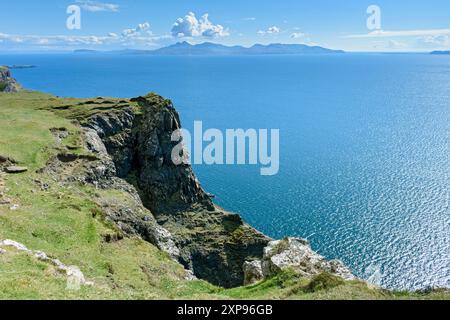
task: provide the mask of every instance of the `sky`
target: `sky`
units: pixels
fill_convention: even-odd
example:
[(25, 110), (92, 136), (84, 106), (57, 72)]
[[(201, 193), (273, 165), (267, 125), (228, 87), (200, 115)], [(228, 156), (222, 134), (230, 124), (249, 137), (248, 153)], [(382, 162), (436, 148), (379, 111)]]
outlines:
[(409, 1), (403, 0), (314, 0), (229, 0), (225, 1), (213, 0), (108, 0), (104, 1), (84, 0), (18, 0), (12, 1), (0, 0), (0, 52), (45, 51), (68, 51), (76, 49), (112, 50), (129, 49), (155, 49), (182, 41), (187, 41), (193, 44), (207, 41), (229, 45), (251, 46), (256, 43), (294, 43), (320, 46), (349, 51), (401, 52), (441, 50), (450, 50), (450, 0)]

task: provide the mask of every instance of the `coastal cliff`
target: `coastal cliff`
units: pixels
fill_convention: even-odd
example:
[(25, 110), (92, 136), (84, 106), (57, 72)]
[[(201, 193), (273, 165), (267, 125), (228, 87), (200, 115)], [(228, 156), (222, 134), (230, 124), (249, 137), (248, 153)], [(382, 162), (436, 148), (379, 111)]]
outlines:
[[(239, 215), (226, 212), (214, 205), (210, 198), (202, 188), (189, 165), (174, 165), (171, 160), (172, 148), (177, 144), (171, 141), (172, 132), (180, 128), (179, 116), (170, 101), (155, 94), (148, 95), (129, 100), (97, 99), (75, 104), (54, 107), (54, 112), (79, 122), (84, 134), (86, 149), (99, 159), (82, 158), (68, 154), (55, 156), (47, 166), (55, 174), (59, 173), (59, 168), (66, 167), (60, 179), (72, 178), (103, 188), (124, 189), (133, 194), (139, 206), (147, 212), (145, 224), (152, 222), (153, 228), (144, 227), (141, 217), (135, 217), (134, 210), (122, 210), (120, 214), (107, 209), (109, 218), (127, 233), (131, 230), (164, 250), (156, 233), (167, 234), (176, 246), (168, 251), (187, 269), (192, 271), (195, 276), (223, 287), (232, 287), (242, 285), (244, 281), (243, 265), (245, 261), (262, 257), (264, 248), (271, 240), (244, 223)], [(81, 167), (68, 173), (67, 166), (77, 162), (86, 162)], [(79, 114), (92, 109), (92, 115)]]
[[(58, 294), (65, 280), (56, 275), (62, 270), (67, 278), (77, 273), (88, 297), (149, 298), (161, 297), (266, 298), (285, 298), (298, 295), (324, 299), (323, 293), (339, 298), (356, 296), (360, 298), (390, 298), (392, 294), (359, 280), (340, 261), (329, 261), (312, 250), (306, 240), (293, 238), (273, 240), (246, 224), (238, 214), (230, 213), (215, 205), (203, 188), (189, 165), (174, 165), (171, 160), (171, 151), (176, 142), (171, 141), (172, 132), (181, 127), (180, 118), (170, 100), (153, 93), (132, 99), (101, 98), (87, 99), (60, 98), (40, 93), (24, 91), (19, 93), (0, 93), (0, 132), (4, 138), (0, 146), (0, 265), (17, 273), (16, 279), (29, 278), (28, 288), (36, 283), (37, 298), (46, 298), (44, 282)], [(7, 293), (18, 289), (12, 284), (14, 277), (3, 279), (0, 274), (0, 291)], [(31, 274), (16, 272), (33, 269)], [(14, 119), (14, 127), (6, 127)]]
[(21, 90), (21, 87), (11, 75), (9, 68), (2, 66), (0, 66), (0, 92), (17, 92)]

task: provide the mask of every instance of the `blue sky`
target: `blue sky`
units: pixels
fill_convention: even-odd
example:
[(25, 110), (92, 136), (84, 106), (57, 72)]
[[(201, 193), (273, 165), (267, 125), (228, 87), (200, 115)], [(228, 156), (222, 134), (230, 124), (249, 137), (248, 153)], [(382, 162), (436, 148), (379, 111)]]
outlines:
[[(104, 50), (132, 48), (153, 49), (184, 40), (194, 43), (208, 41), (230, 45), (238, 44), (248, 46), (258, 43), (301, 43), (351, 51), (427, 51), (439, 49), (450, 49), (450, 0), (411, 1), (397, 0), (348, 0), (344, 1), (328, 0), (303, 1), (297, 0), (229, 0), (225, 1), (211, 0), (135, 0), (131, 1), (117, 0), (96, 1), (82, 0), (48, 0), (44, 1), (16, 0), (2, 3), (0, 14), (0, 52), (11, 51), (31, 51), (70, 50), (84, 48)], [(81, 29), (68, 30), (66, 21), (69, 17), (67, 7), (75, 4), (80, 10)], [(380, 10), (380, 20), (373, 9), (368, 15), (367, 8), (375, 4)], [(372, 28), (368, 29), (367, 20), (372, 16)]]

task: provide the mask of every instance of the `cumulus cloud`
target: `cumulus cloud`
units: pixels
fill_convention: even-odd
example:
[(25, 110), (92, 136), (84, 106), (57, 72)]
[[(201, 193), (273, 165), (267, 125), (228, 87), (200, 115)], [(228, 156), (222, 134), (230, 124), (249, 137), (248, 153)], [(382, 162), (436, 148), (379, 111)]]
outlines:
[(174, 37), (221, 37), (228, 36), (229, 32), (222, 25), (218, 24), (213, 24), (209, 19), (209, 15), (205, 14), (198, 20), (193, 12), (189, 12), (184, 18), (178, 18), (174, 24), (172, 28), (171, 33)]
[(138, 36), (142, 35), (143, 32), (147, 32), (147, 34), (151, 34), (150, 30), (149, 32), (150, 26), (151, 25), (147, 22), (143, 22), (145, 23), (139, 24), (134, 28), (129, 28), (122, 31), (122, 36), (127, 37), (131, 37)]
[(271, 26), (273, 27), (269, 27), (267, 30), (263, 31), (265, 30), (260, 30), (257, 32), (258, 34), (263, 36), (269, 34), (277, 34), (281, 32), (280, 28), (276, 26)]
[(110, 3), (104, 3), (95, 1), (85, 0), (77, 0), (76, 3), (77, 4), (83, 9), (90, 12), (102, 12), (106, 11), (113, 12), (118, 12), (119, 10), (119, 5)]

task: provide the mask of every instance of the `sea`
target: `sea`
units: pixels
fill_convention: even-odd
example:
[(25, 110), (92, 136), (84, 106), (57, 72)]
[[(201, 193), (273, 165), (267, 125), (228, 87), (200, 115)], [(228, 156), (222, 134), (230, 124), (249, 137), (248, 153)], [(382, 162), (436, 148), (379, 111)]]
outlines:
[(329, 259), (339, 259), (351, 268), (356, 275), (387, 288), (404, 289), (423, 289), (431, 287), (450, 287), (450, 56), (422, 54), (349, 54), (204, 57), (66, 53), (62, 54), (0, 54), (0, 65), (36, 65), (35, 69), (12, 69), (14, 77), (27, 88), (66, 97), (134, 97), (153, 91), (171, 99), (179, 112), (185, 128), (192, 129), (195, 121), (202, 121), (204, 128), (231, 129), (280, 129), (280, 167), (277, 176), (260, 176), (260, 165), (195, 165), (194, 169), (205, 190), (215, 195), (215, 200), (222, 208), (239, 213), (250, 224), (273, 238), (291, 236), (307, 238), (314, 249)]

